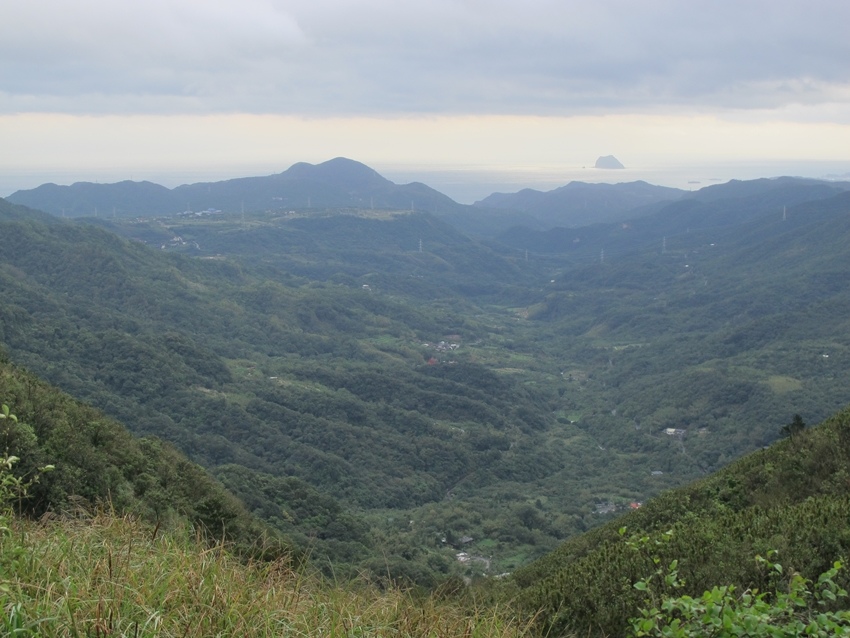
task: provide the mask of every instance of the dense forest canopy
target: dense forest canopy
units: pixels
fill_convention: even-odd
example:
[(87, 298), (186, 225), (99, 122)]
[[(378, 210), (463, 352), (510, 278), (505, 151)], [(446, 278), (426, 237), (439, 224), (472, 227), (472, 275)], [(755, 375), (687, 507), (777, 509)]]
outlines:
[(667, 489), (713, 472), (741, 455), (774, 442), (794, 413), (814, 424), (847, 404), (848, 348), (847, 196), (841, 185), (795, 180), (763, 180), (710, 187), (687, 198), (640, 205), (632, 221), (574, 229), (512, 232), (501, 240), (472, 238), (450, 225), (451, 216), (399, 208), (328, 208), (66, 221), (1, 202), (0, 337), (11, 359), (124, 423), (136, 434), (158, 436), (206, 468), (257, 515), (338, 574), (368, 571), (430, 585), (450, 576), (506, 573)]

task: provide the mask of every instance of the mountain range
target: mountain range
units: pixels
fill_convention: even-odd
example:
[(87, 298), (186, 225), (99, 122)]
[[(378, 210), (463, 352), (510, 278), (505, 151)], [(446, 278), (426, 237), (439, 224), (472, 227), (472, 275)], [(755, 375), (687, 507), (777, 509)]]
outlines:
[[(10, 194), (8, 201), (64, 217), (90, 217), (106, 219), (219, 213), (286, 212), (297, 209), (335, 209), (417, 211), (435, 214), (465, 233), (480, 237), (511, 236), (517, 226), (536, 233), (629, 221), (661, 213), (679, 216), (678, 230), (697, 227), (703, 220), (713, 224), (740, 222), (742, 212), (750, 215), (770, 207), (780, 207), (820, 198), (850, 188), (850, 183), (789, 178), (754, 180), (706, 187), (695, 192), (652, 185), (645, 182), (606, 184), (573, 182), (547, 192), (525, 189), (515, 193), (494, 193), (471, 206), (462, 205), (422, 183), (395, 184), (363, 164), (343, 157), (315, 165), (299, 162), (280, 174), (184, 185), (171, 189), (149, 182), (126, 181), (112, 184), (80, 182), (67, 186), (48, 184)], [(723, 201), (736, 201), (727, 221), (717, 212)]]
[(347, 208), (417, 210), (445, 212), (462, 206), (446, 196), (420, 183), (397, 185), (363, 164), (343, 158), (336, 158), (320, 164), (297, 163), (284, 172), (270, 176), (240, 178), (217, 182), (188, 184), (171, 189), (149, 182), (126, 181), (114, 184), (75, 183), (69, 186), (46, 184), (30, 190), (17, 191), (8, 197), (8, 201), (67, 217), (130, 217), (156, 215), (171, 215), (181, 212), (216, 210), (228, 212), (277, 210), (283, 211), (295, 208)]
[[(546, 556), (566, 539), (598, 526), (636, 505), (719, 469), (741, 456), (774, 443), (795, 412), (814, 424), (846, 406), (850, 384), (850, 273), (845, 248), (850, 237), (848, 184), (788, 178), (727, 183), (648, 203), (641, 193), (662, 193), (635, 184), (598, 189), (567, 185), (563, 193), (619, 193), (624, 199), (611, 222), (547, 228), (544, 212), (467, 207), (437, 214), (411, 206), (352, 206), (352, 200), (389, 187), (378, 174), (346, 159), (316, 166), (297, 165), (285, 173), (298, 190), (320, 173), (348, 203), (339, 207), (241, 209), (241, 205), (214, 214), (66, 219), (0, 201), (0, 229), (6, 246), (0, 257), (0, 340), (11, 359), (139, 433), (168, 441), (239, 497), (251, 513), (337, 575), (368, 574), (432, 586), (451, 575), (498, 575), (541, 559), (512, 581), (530, 608), (547, 609), (541, 620), (559, 631), (572, 627), (559, 612), (565, 596), (573, 549)], [(226, 502), (218, 495), (201, 511), (193, 510), (180, 493), (186, 515), (213, 523)], [(109, 470), (110, 484), (128, 494), (150, 489), (143, 484)], [(234, 180), (207, 185), (208, 192), (233, 193)], [(118, 436), (93, 428), (89, 435), (98, 445)], [(70, 468), (55, 474), (61, 485), (74, 485)], [(478, 231), (460, 231), (452, 219), (463, 219)], [(666, 525), (658, 506), (643, 510)], [(8, 402), (25, 395), (14, 385)]]
[(664, 202), (668, 202), (683, 198), (687, 191), (653, 185), (640, 181), (610, 185), (574, 182), (547, 192), (527, 189), (511, 194), (495, 193), (476, 203), (477, 207), (520, 211), (531, 214), (548, 229), (557, 226), (572, 227), (620, 221), (640, 216), (641, 208)]

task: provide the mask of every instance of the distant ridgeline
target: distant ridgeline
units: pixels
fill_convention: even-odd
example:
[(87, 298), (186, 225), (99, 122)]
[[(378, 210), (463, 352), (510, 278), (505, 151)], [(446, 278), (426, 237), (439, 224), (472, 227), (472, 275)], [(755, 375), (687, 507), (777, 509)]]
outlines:
[[(599, 258), (602, 249), (612, 256), (651, 247), (659, 251), (665, 250), (664, 237), (670, 241), (696, 231), (727, 228), (740, 228), (759, 219), (805, 223), (810, 211), (839, 209), (844, 205), (840, 196), (848, 191), (850, 183), (783, 178), (730, 183), (706, 187), (692, 193), (640, 183), (610, 185), (573, 183), (547, 193), (523, 191), (509, 196), (492, 195), (479, 204), (499, 208), (517, 208), (535, 216), (545, 224), (543, 228), (522, 224), (496, 235), (499, 241), (509, 246), (537, 253)], [(801, 210), (802, 218), (787, 215), (792, 208), (810, 202), (822, 202), (811, 208)]]
[[(662, 492), (708, 474), (778, 438), (794, 413), (816, 423), (850, 402), (850, 261), (850, 195), (847, 184), (785, 178), (723, 184), (686, 194), (645, 184), (567, 185), (526, 209), (466, 207), (435, 214), (408, 205), (384, 208), (361, 184), (384, 184), (370, 169), (344, 160), (318, 166), (298, 165), (286, 173), (298, 184), (332, 168), (340, 183), (326, 191), (347, 194), (344, 208), (277, 208), (229, 212), (149, 218), (64, 220), (0, 200), (0, 338), (11, 360), (125, 424), (133, 433), (167, 440), (238, 495), (251, 511), (338, 577), (361, 574), (432, 585), (455, 575), (478, 578), (512, 572), (577, 535)], [(548, 579), (544, 593), (517, 576), (531, 607), (538, 603), (550, 610), (540, 618), (559, 626), (563, 591)], [(122, 474), (121, 463), (103, 463), (109, 493), (168, 498)], [(207, 497), (169, 487), (191, 520), (221, 520), (222, 499), (213, 498), (204, 512), (192, 512)], [(569, 222), (582, 207), (608, 221), (573, 227)], [(75, 440), (66, 452), (80, 454), (86, 443)], [(554, 200), (576, 206), (559, 214)], [(127, 466), (152, 473), (132, 458)]]
[(249, 177), (216, 182), (185, 185), (171, 189), (149, 182), (124, 181), (112, 184), (81, 182), (68, 186), (45, 184), (34, 189), (17, 191), (8, 197), (8, 201), (48, 212), (61, 217), (92, 217), (113, 218), (134, 217), (142, 215), (211, 214), (226, 212), (336, 208), (419, 210), (443, 212), (463, 207), (446, 196), (420, 183), (397, 185), (363, 164), (343, 158), (337, 158), (318, 165), (299, 163), (280, 174), (261, 177)]
[[(462, 205), (422, 183), (394, 184), (366, 165), (341, 157), (316, 165), (299, 162), (280, 174), (184, 185), (171, 189), (153, 183), (125, 181), (112, 184), (81, 182), (66, 186), (48, 184), (11, 194), (8, 201), (64, 217), (86, 217), (104, 220), (143, 217), (215, 217), (227, 213), (269, 212), (300, 215), (340, 209), (364, 212), (389, 211), (428, 212), (443, 218), (457, 228), (474, 236), (493, 237), (510, 230), (501, 239), (513, 247), (520, 241), (530, 250), (539, 250), (524, 232), (510, 241), (518, 226), (539, 234), (558, 229), (627, 222), (638, 232), (658, 231), (651, 220), (664, 213), (680, 216), (681, 230), (699, 228), (703, 223), (720, 224), (723, 209), (739, 209), (744, 216), (733, 223), (740, 223), (747, 216), (768, 206), (790, 206), (847, 190), (848, 183), (789, 178), (754, 180), (707, 187), (695, 192), (652, 185), (642, 181), (614, 184), (573, 182), (547, 192), (527, 188), (515, 193), (494, 193), (471, 206)], [(600, 157), (596, 167), (623, 167), (613, 156)], [(633, 221), (647, 217), (651, 218), (639, 227)]]
[[(495, 193), (474, 204), (479, 210), (518, 211), (534, 221), (529, 222), (515, 214), (512, 226), (525, 226), (530, 230), (542, 232), (555, 228), (570, 228), (630, 220), (648, 213), (652, 206), (664, 204), (683, 198), (687, 192), (677, 189), (652, 185), (641, 181), (616, 184), (598, 184), (574, 182), (544, 193), (533, 189), (524, 189), (516, 193)], [(499, 225), (504, 227), (509, 220), (497, 218)], [(459, 210), (453, 217), (463, 217), (465, 213)], [(489, 229), (481, 229), (482, 234), (488, 234)]]

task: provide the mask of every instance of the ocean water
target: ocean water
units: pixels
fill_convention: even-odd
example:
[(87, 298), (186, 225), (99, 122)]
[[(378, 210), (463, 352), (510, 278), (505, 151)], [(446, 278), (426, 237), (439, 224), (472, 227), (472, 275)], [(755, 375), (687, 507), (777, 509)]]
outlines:
[(428, 167), (374, 167), (385, 177), (397, 183), (422, 182), (461, 203), (470, 204), (480, 200), (495, 192), (512, 193), (527, 188), (546, 191), (563, 186), (572, 181), (595, 183), (621, 183), (641, 180), (652, 184), (688, 190), (695, 190), (734, 179), (743, 180), (788, 176), (835, 180), (850, 180), (850, 162), (748, 162), (696, 165), (650, 166), (612, 170), (570, 166), (522, 167), (456, 167), (450, 168)]
[[(642, 180), (653, 184), (691, 190), (735, 179), (744, 180), (776, 177), (785, 175), (821, 179), (850, 179), (850, 160), (845, 162), (789, 161), (737, 162), (704, 164), (678, 164), (662, 166), (643, 166), (614, 170), (595, 169), (591, 166), (480, 166), (412, 165), (381, 163), (370, 164), (380, 174), (398, 184), (422, 182), (461, 203), (470, 204), (480, 200), (495, 192), (510, 193), (529, 188), (544, 191), (552, 190), (573, 181), (597, 183), (618, 183)], [(149, 181), (171, 188), (183, 184), (223, 180), (241, 177), (267, 175), (283, 171), (288, 166), (276, 167), (243, 164), (230, 167), (199, 167), (185, 170), (81, 169), (29, 171), (22, 169), (0, 172), (0, 196), (6, 196), (20, 189), (30, 189), (45, 183), (69, 184), (79, 181), (110, 183), (126, 180)]]

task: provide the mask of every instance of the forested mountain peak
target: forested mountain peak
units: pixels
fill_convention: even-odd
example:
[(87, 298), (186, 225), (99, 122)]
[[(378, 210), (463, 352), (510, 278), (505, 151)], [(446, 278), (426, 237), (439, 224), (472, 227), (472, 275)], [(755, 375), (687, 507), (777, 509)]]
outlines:
[(237, 178), (222, 181), (187, 184), (171, 189), (148, 182), (123, 181), (115, 184), (76, 183), (69, 186), (46, 184), (30, 190), (19, 190), (8, 197), (9, 201), (49, 212), (58, 216), (77, 217), (126, 218), (138, 216), (165, 216), (203, 211), (206, 215), (224, 212), (288, 211), (294, 209), (358, 208), (369, 209), (423, 210), (435, 212), (445, 212), (465, 208), (443, 194), (420, 183), (397, 185), (362, 163), (340, 157), (319, 164), (297, 163), (284, 172), (266, 176)]
[(316, 165), (303, 162), (296, 163), (280, 175), (282, 177), (292, 179), (313, 179), (356, 189), (363, 190), (377, 186), (384, 187), (394, 184), (382, 176), (378, 172), (362, 163), (343, 157), (338, 157)]
[[(561, 241), (555, 237), (566, 233), (564, 229), (579, 230), (582, 237), (608, 237), (610, 230), (624, 224), (631, 228), (652, 233), (656, 238), (684, 230), (715, 225), (731, 225), (745, 222), (760, 214), (805, 202), (825, 199), (850, 188), (850, 183), (790, 177), (738, 180), (707, 186), (694, 192), (655, 186), (642, 181), (617, 184), (597, 184), (574, 182), (547, 192), (525, 189), (515, 193), (495, 193), (476, 203), (475, 207), (488, 207), (488, 214), (475, 215), (468, 210), (453, 212), (447, 219), (479, 235), (494, 236), (512, 246), (548, 252), (552, 249), (541, 247)], [(608, 228), (585, 229), (596, 224), (605, 224)], [(596, 252), (603, 246), (594, 243)], [(620, 246), (609, 246), (615, 250), (621, 250)], [(586, 240), (581, 248), (590, 246)], [(543, 239), (539, 243), (532, 236)]]

